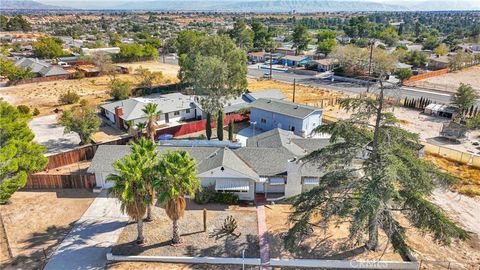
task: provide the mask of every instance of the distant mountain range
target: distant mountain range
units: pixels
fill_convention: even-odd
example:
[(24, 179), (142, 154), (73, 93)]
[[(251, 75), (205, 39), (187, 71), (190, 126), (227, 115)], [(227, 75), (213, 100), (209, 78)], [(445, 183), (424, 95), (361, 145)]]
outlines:
[(32, 1), (34, 0), (0, 0), (0, 9), (29, 9), (33, 10), (50, 9), (97, 9), (120, 10), (147, 10), (170, 11), (218, 11), (241, 12), (291, 12), (293, 11), (301, 13), (308, 12), (339, 12), (343, 11), (347, 12), (364, 11), (407, 11), (480, 10), (480, 0), (393, 0), (380, 2), (379, 0), (292, 0), (214, 0), (210, 1), (190, 0), (140, 0), (96, 1), (84, 1), (74, 0), (70, 1), (50, 0)]

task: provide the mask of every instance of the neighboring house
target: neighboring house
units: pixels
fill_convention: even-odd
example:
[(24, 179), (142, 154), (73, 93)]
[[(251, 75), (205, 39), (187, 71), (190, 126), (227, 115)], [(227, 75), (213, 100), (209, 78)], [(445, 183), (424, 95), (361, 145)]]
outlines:
[(448, 55), (441, 56), (439, 55), (431, 55), (429, 59), (428, 65), (428, 69), (432, 70), (436, 70), (448, 68), (449, 66), (450, 60), (450, 56)]
[(311, 61), (313, 60), (309, 57), (304, 55), (286, 55), (280, 59), (280, 63), (284, 65), (285, 66), (291, 67), (302, 66)]
[(62, 67), (45, 62), (45, 61), (34, 58), (21, 58), (15, 62), (16, 67), (28, 68), (39, 77), (49, 77), (54, 76), (65, 77), (69, 77), (70, 73), (64, 70)]
[(251, 104), (251, 111), (250, 118), (252, 122), (255, 122), (255, 128), (267, 131), (277, 128), (292, 131), (296, 134), (305, 137), (310, 136), (313, 130), (321, 124), (322, 113), (322, 109), (314, 107), (276, 99), (266, 99), (260, 98)]
[(326, 58), (324, 59), (314, 60), (309, 62), (306, 64), (308, 69), (312, 69), (316, 70), (320, 72), (325, 72), (333, 70), (338, 64), (338, 60), (331, 58)]
[(285, 46), (277, 48), (274, 49), (274, 53), (282, 54), (285, 55), (289, 55), (293, 56), (296, 55), (296, 50), (293, 48), (289, 46)]
[(246, 93), (242, 94), (242, 96), (238, 98), (228, 100), (224, 108), (224, 113), (229, 114), (236, 113), (238, 110), (249, 107), (251, 103), (258, 99), (262, 98), (273, 99), (277, 99), (282, 100), (286, 98), (284, 94), (280, 90), (272, 89), (270, 90), (265, 90), (254, 92)]
[[(259, 198), (274, 199), (294, 196), (319, 185), (319, 179), (323, 174), (322, 169), (312, 161), (307, 163), (301, 162), (298, 158), (302, 157), (329, 144), (329, 139), (309, 139), (301, 138), (288, 131), (277, 129), (248, 139), (247, 147), (236, 149), (231, 149), (224, 147), (200, 146), (192, 147), (158, 146), (158, 152), (164, 153), (170, 150), (186, 150), (197, 163), (197, 175), (201, 180), (202, 186), (214, 185), (216, 190), (220, 192), (232, 192), (238, 195), (241, 200), (251, 201)], [(96, 181), (98, 187), (106, 188), (111, 187), (114, 183), (106, 181), (107, 176), (114, 173), (113, 163), (130, 153), (130, 147), (126, 145), (100, 145), (87, 172), (94, 173)]]
[(180, 93), (171, 93), (173, 94), (155, 95), (144, 97), (131, 98), (106, 104), (100, 106), (103, 115), (104, 115), (119, 128), (126, 128), (126, 122), (131, 121), (134, 125), (138, 123), (143, 123), (147, 121), (146, 115), (143, 111), (146, 104), (151, 103), (157, 104), (157, 110), (162, 112), (158, 121), (157, 124), (163, 124), (198, 118), (201, 117), (201, 112), (198, 111), (198, 108), (194, 101), (193, 97), (187, 96)]
[(103, 53), (116, 54), (120, 53), (120, 48), (118, 47), (112, 47), (108, 48), (97, 48), (93, 49), (85, 48), (81, 48), (81, 53), (85, 55), (91, 55), (97, 53)]
[(251, 61), (257, 63), (261, 62), (265, 62), (266, 58), (266, 56), (269, 54), (265, 52), (249, 52), (247, 56), (249, 61)]

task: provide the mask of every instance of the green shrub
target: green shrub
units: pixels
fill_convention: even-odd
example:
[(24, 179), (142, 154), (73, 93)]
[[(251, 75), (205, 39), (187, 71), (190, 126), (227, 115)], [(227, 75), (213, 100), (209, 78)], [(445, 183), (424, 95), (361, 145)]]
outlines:
[(206, 187), (204, 187), (199, 191), (197, 193), (194, 198), (194, 201), (198, 204), (205, 204), (211, 201), (215, 194), (216, 193), (214, 185), (210, 185)]
[(228, 192), (223, 193), (217, 192), (214, 195), (213, 200), (211, 201), (218, 203), (231, 205), (238, 204), (239, 200), (239, 198), (237, 194)]
[(40, 113), (41, 112), (37, 109), (39, 108), (35, 108), (32, 113), (33, 116), (38, 116)]
[(110, 96), (115, 100), (123, 100), (128, 98), (131, 93), (132, 84), (128, 81), (120, 80), (121, 79), (116, 79), (111, 82), (110, 89), (111, 89), (110, 93)]
[(72, 104), (76, 103), (80, 100), (80, 96), (74, 92), (70, 90), (69, 90), (64, 94), (60, 95), (59, 99), (59, 103), (63, 105), (66, 104)]
[(239, 200), (239, 198), (237, 194), (226, 192), (228, 193), (221, 193), (216, 191), (215, 189), (215, 185), (210, 185), (206, 187), (205, 187), (195, 195), (194, 200), (197, 204), (215, 203), (226, 204), (231, 205), (238, 204)]
[(17, 110), (23, 114), (29, 114), (30, 112), (30, 108), (28, 106), (24, 105), (18, 105), (17, 108)]

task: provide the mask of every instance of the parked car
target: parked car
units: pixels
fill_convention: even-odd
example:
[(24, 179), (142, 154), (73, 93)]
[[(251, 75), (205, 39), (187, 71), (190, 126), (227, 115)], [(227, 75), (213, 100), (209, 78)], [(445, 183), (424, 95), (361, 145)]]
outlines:
[(270, 73), (264, 73), (262, 77), (264, 78), (271, 79), (272, 77)]

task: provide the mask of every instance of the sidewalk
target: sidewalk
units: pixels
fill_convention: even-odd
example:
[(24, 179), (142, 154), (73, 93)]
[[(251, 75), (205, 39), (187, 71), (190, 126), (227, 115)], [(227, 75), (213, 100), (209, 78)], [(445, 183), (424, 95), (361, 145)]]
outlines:
[(106, 264), (106, 254), (116, 242), (123, 228), (126, 224), (128, 220), (127, 216), (121, 213), (119, 204), (116, 198), (106, 198), (106, 192), (104, 189), (92, 203), (82, 217), (78, 220), (73, 228), (59, 246), (48, 262), (44, 269), (46, 270), (83, 269), (104, 269)]
[(270, 262), (269, 245), (268, 235), (266, 221), (265, 209), (263, 204), (259, 204), (258, 206), (257, 204), (257, 212), (258, 230), (260, 250), (260, 255), (262, 267), (262, 270), (266, 270), (271, 269), (269, 266)]

